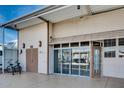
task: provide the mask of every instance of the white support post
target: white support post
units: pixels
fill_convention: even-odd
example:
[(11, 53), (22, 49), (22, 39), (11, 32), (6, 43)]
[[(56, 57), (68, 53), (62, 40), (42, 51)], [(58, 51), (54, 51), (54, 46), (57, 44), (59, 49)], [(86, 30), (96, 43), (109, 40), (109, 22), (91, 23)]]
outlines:
[(4, 62), (5, 64), (4, 59), (4, 27), (2, 27), (2, 39), (3, 37), (2, 42), (2, 72), (4, 75)]

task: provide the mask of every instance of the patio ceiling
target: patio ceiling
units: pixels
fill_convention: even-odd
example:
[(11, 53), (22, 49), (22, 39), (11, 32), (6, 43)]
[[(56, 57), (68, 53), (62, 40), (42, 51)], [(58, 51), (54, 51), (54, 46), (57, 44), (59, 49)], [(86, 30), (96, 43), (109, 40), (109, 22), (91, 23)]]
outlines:
[(45, 21), (38, 19), (40, 18), (34, 18), (20, 23), (17, 23), (16, 28), (19, 29), (25, 28), (30, 26), (38, 24), (43, 22)]
[[(38, 13), (40, 14), (35, 15), (37, 14), (33, 14), (31, 17), (30, 15), (27, 17), (22, 18), (22, 20), (17, 19), (12, 22), (4, 24), (6, 25), (4, 26), (7, 26), (18, 29), (22, 29), (26, 27), (34, 25), (45, 21), (49, 21), (53, 23), (55, 23), (69, 19), (73, 18), (86, 16), (89, 15), (94, 15), (100, 13), (111, 11), (117, 9), (124, 8), (124, 6), (122, 5), (79, 5), (81, 6), (77, 5), (72, 5), (68, 6), (51, 6), (50, 10), (49, 8), (47, 8), (43, 10), (39, 10), (42, 11)], [(48, 11), (45, 11), (46, 10)], [(45, 12), (42, 12), (43, 11)]]
[(59, 22), (64, 20), (73, 18), (78, 17), (82, 17), (83, 16), (95, 14), (101, 12), (103, 12), (119, 8), (123, 7), (124, 6), (114, 5), (116, 6), (112, 5), (109, 6), (105, 5), (95, 5), (97, 6), (91, 5), (83, 5), (79, 6), (74, 5), (70, 6), (64, 6), (63, 8), (57, 9), (55, 10), (57, 11), (50, 12), (49, 14), (49, 12), (41, 16), (42, 17), (45, 19), (46, 19), (53, 23)]

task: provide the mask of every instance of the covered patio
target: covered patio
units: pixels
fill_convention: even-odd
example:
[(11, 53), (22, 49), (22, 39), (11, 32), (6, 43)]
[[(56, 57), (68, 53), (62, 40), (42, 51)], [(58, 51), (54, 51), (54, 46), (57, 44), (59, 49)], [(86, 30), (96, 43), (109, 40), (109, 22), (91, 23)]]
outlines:
[[(90, 35), (86, 34), (84, 37), (81, 33), (81, 35), (74, 36), (72, 37), (60, 38), (52, 36), (52, 25), (54, 25), (58, 23), (67, 20), (72, 20), (73, 18), (73, 22), (80, 19), (84, 20), (88, 18), (89, 17), (99, 14), (109, 12), (120, 9), (120, 10), (124, 8), (124, 6), (106, 6), (108, 7), (100, 6), (86, 6), (80, 5), (82, 6), (50, 6), (42, 10), (40, 10), (31, 14), (18, 18), (1, 25), (1, 33), (2, 37), (1, 42), (2, 42), (1, 47), (2, 54), (1, 59), (1, 73), (4, 73), (0, 75), (0, 87), (4, 87), (13, 88), (15, 87), (20, 88), (47, 88), (45, 87), (52, 88), (110, 88), (108, 87), (115, 88), (123, 88), (124, 86), (124, 78), (120, 78), (104, 77), (104, 75), (103, 74), (101, 78), (92, 78), (93, 76), (93, 59), (91, 59), (91, 64), (88, 70), (90, 71), (90, 75), (89, 77), (81, 76), (68, 76), (71, 75), (71, 70), (69, 67), (70, 74), (66, 75), (60, 75), (54, 74), (53, 69), (54, 70), (53, 64), (49, 58), (52, 57), (49, 55), (50, 47), (52, 51), (52, 44), (63, 43), (67, 43), (71, 41), (72, 39), (72, 42), (78, 42), (84, 40), (85, 37), (89, 42), (91, 38), (91, 41), (96, 40), (98, 39), (99, 33), (94, 33), (96, 34)], [(36, 68), (38, 73), (34, 73), (28, 72), (27, 68), (26, 49), (30, 49), (35, 48), (39, 48), (39, 53), (37, 50), (37, 54), (39, 54), (40, 58), (38, 59), (39, 58), (36, 59), (38, 64), (36, 64)], [(4, 74), (5, 69), (7, 68), (7, 63), (10, 59), (10, 58), (14, 58), (13, 61), (14, 62), (18, 59), (22, 66), (24, 72), (20, 75), (19, 74), (15, 75), (14, 76), (9, 73)], [(6, 29), (13, 30), (16, 32), (16, 47), (9, 48), (5, 46), (8, 44), (4, 41), (6, 41)], [(7, 58), (8, 57), (7, 53), (5, 51), (5, 49), (15, 49), (16, 51), (15, 55), (12, 56), (11, 54), (15, 54), (14, 53), (10, 53), (11, 57)], [(109, 37), (109, 34), (113, 35), (113, 29), (112, 32), (107, 35), (105, 33), (105, 36)], [(106, 37), (102, 37), (104, 33), (103, 31), (102, 34), (100, 38), (105, 39), (106, 39)], [(32, 38), (27, 37), (28, 33), (30, 33), (30, 37), (32, 35)], [(63, 13), (67, 13), (70, 12), (68, 16), (63, 14)], [(117, 71), (123, 75), (124, 74), (118, 71), (124, 71), (122, 70), (121, 69)], [(79, 69), (82, 67), (78, 67), (78, 72), (80, 73), (81, 72)], [(40, 31), (35, 35), (33, 33), (35, 32)], [(56, 30), (57, 34), (61, 30)], [(23, 33), (24, 32), (26, 32), (27, 30), (27, 34)], [(38, 36), (43, 38), (35, 38), (38, 37)], [(68, 65), (71, 67), (71, 64)], [(33, 65), (32, 66), (31, 70), (32, 68), (33, 70)], [(8, 43), (12, 43), (14, 42), (10, 42)], [(89, 56), (93, 56), (92, 54)], [(33, 61), (29, 61), (31, 62), (33, 63)], [(36, 28), (38, 27), (39, 29)], [(26, 48), (25, 46), (26, 43)], [(41, 45), (46, 45), (44, 46)], [(46, 74), (51, 74), (49, 75)]]
[[(37, 40), (36, 39), (36, 43), (38, 40), (38, 43), (46, 42), (46, 44), (44, 43), (45, 47), (42, 48), (40, 45), (40, 47), (38, 46), (39, 49), (47, 50), (45, 51), (41, 51), (39, 50), (39, 53), (45, 52), (44, 55), (46, 59), (43, 60), (39, 58), (39, 60), (40, 66), (44, 66), (37, 68), (40, 70), (37, 72), (42, 73), (48, 74), (50, 73), (54, 73), (49, 69), (53, 69), (53, 67), (49, 64), (53, 64), (47, 59), (50, 58), (48, 54), (49, 51), (51, 46), (49, 46), (50, 44), (63, 43), (59, 41), (64, 41), (64, 43), (71, 42), (71, 41), (76, 42), (78, 42), (75, 40), (81, 41), (85, 39), (92, 41), (97, 35), (97, 40), (99, 35), (97, 34), (93, 35), (93, 36), (85, 34), (85, 36), (83, 36), (83, 38), (80, 38), (78, 34), (78, 38), (75, 39), (71, 38), (71, 40), (64, 37), (64, 40), (63, 38), (59, 40), (59, 38), (52, 36), (53, 32), (56, 32), (54, 31), (52, 31), (52, 25), (54, 25), (60, 22), (67, 20), (80, 20), (78, 19), (86, 20), (87, 18), (95, 15), (104, 13), (123, 9), (124, 7), (123, 5), (112, 6), (102, 6), (84, 5), (70, 5), (66, 6), (62, 5), (57, 6), (55, 5), (50, 5), (52, 6), (47, 6), (46, 8), (39, 10), (28, 15), (23, 16), (19, 18), (9, 21), (7, 23), (0, 25), (4, 28), (0, 30), (4, 33), (0, 34), (3, 36), (2, 44), (2, 48), (3, 54), (1, 64), (3, 74), (6, 67), (6, 64), (9, 60), (8, 59), (6, 63), (5, 57), (6, 56), (7, 56), (4, 50), (5, 41), (4, 36), (5, 28), (13, 29), (17, 31), (16, 36), (17, 34), (17, 38), (16, 38), (18, 42), (17, 43), (18, 46), (16, 48), (16, 56), (15, 60), (19, 58), (20, 58), (19, 61), (22, 62), (22, 67), (25, 72), (26, 70), (26, 63), (25, 54), (22, 55), (22, 50), (24, 54), (25, 52), (26, 54), (25, 50), (30, 47), (38, 45), (37, 44), (37, 43), (33, 45), (32, 43), (34, 40), (35, 39), (31, 38), (26, 37), (25, 40), (23, 35), (21, 35), (22, 28), (23, 30), (26, 28), (31, 27), (35, 29), (36, 30), (33, 26), (43, 23), (46, 23), (46, 28), (45, 26), (46, 31), (46, 33), (45, 31), (46, 36), (44, 35), (46, 39), (47, 40), (42, 40), (41, 38)], [(94, 76), (93, 75), (92, 72), (93, 64), (90, 67), (91, 73), (90, 77)], [(29, 41), (27, 46), (27, 43), (25, 43), (28, 38), (30, 40), (30, 44)], [(43, 63), (41, 62), (45, 60), (45, 67)], [(31, 28), (29, 33), (31, 34)], [(105, 37), (101, 37), (105, 39), (107, 38)], [(60, 32), (60, 30), (57, 32), (57, 33)], [(25, 45), (26, 44), (26, 48), (24, 47)], [(80, 27), (81, 28), (82, 28), (81, 24)], [(40, 33), (37, 35), (41, 34), (43, 33)], [(93, 63), (93, 61), (91, 60), (92, 62), (90, 63)], [(41, 68), (46, 67), (43, 69)], [(92, 26), (92, 25), (93, 24), (89, 25)], [(109, 38), (109, 33), (108, 36)], [(40, 29), (42, 29), (41, 27)], [(42, 30), (41, 32), (43, 32)], [(80, 35), (82, 36), (82, 34)], [(103, 36), (102, 34), (101, 36)], [(105, 36), (107, 36), (106, 34)], [(41, 35), (40, 37), (42, 37)], [(36, 46), (35, 48), (37, 48)]]

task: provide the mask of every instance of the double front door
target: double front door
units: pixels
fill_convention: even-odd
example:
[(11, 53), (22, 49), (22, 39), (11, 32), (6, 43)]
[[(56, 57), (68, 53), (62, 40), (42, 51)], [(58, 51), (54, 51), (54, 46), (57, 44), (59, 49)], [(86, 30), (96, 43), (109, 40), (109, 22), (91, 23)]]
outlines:
[(38, 72), (38, 49), (36, 48), (32, 48), (30, 49), (26, 49), (26, 71), (29, 72)]
[(58, 50), (54, 50), (54, 73), (68, 74), (71, 75), (82, 75), (89, 76), (89, 69), (90, 65), (89, 58), (89, 51), (85, 51), (85, 52), (80, 49), (62, 49)]

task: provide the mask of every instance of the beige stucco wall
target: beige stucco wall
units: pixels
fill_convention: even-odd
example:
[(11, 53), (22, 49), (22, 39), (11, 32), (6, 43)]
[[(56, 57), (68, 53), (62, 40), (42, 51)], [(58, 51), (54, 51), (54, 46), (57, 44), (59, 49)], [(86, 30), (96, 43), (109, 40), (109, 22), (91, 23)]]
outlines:
[[(121, 10), (116, 10), (111, 12), (99, 14), (97, 15), (87, 17), (80, 19), (67, 20), (65, 21), (53, 24), (50, 23), (50, 30), (49, 34), (54, 38), (58, 38), (72, 36), (87, 34), (95, 33), (100, 32), (104, 32), (116, 30), (124, 29), (124, 9), (119, 9)], [(38, 60), (38, 72), (41, 73), (47, 73), (47, 35), (47, 24), (45, 23), (41, 23), (43, 24), (40, 24), (23, 29), (19, 32), (19, 49), (22, 49), (22, 43), (24, 43), (26, 44), (26, 48), (29, 48), (31, 44), (32, 46), (33, 44), (34, 48), (38, 48), (39, 49), (38, 54), (39, 59)], [(103, 71), (103, 76), (108, 76), (124, 78), (124, 73), (123, 75), (124, 69), (123, 71), (124, 64), (122, 63), (124, 60), (124, 59), (118, 59), (117, 57), (114, 59), (110, 59), (112, 58), (106, 59), (102, 58), (102, 64), (103, 68), (102, 73)], [(54, 69), (53, 63), (54, 65), (53, 56), (54, 58), (53, 54), (52, 47), (48, 47), (50, 48), (49, 53), (49, 61), (50, 63), (49, 67), (50, 73), (53, 73), (53, 67)], [(23, 49), (23, 54), (22, 54), (19, 56), (20, 60), (23, 64), (23, 67), (25, 71), (26, 69), (26, 57), (25, 50), (27, 49)], [(41, 40), (43, 45), (40, 49), (38, 46), (39, 45), (38, 41)]]
[[(103, 32), (113, 31), (117, 31), (122, 30), (123, 32), (124, 26), (124, 9), (119, 9), (121, 10), (117, 10), (105, 13), (95, 15), (87, 17), (86, 17), (79, 19), (67, 20), (62, 22), (56, 23), (53, 26), (53, 38), (59, 38), (72, 36), (88, 34)], [(101, 63), (102, 69), (102, 75), (105, 76), (115, 77), (124, 78), (124, 69), (123, 71), (124, 63), (124, 58), (118, 58), (118, 54), (116, 54), (116, 58), (104, 58), (104, 49), (102, 49), (102, 65)], [(114, 49), (116, 50), (116, 53), (118, 53), (118, 49)], [(109, 35), (110, 37), (108, 38), (114, 38), (110, 35)], [(118, 38), (118, 33), (116, 38)], [(113, 48), (114, 47), (110, 48), (113, 49)], [(120, 36), (123, 37), (124, 37), (124, 36)], [(96, 37), (97, 39), (97, 36)]]
[(87, 34), (100, 32), (111, 31), (115, 30), (124, 29), (124, 9), (119, 9), (121, 10), (117, 10), (105, 13), (95, 15), (87, 17), (81, 18), (82, 19), (71, 20), (67, 20), (62, 22), (56, 23), (54, 24), (53, 31), (53, 36), (54, 38), (63, 37), (73, 36), (78, 35)]
[[(26, 69), (26, 49), (30, 48), (30, 45), (33, 45), (33, 48), (38, 48), (38, 72), (41, 73), (45, 73), (46, 75), (47, 71), (47, 25), (46, 23), (42, 23), (37, 25), (36, 25), (23, 29), (19, 31), (19, 51), (21, 48), (23, 51), (23, 53), (19, 55), (20, 63), (21, 61), (24, 69), (25, 71)], [(26, 45), (26, 48), (24, 49), (22, 49), (22, 42), (23, 43), (27, 44)], [(42, 47), (39, 47), (39, 41), (42, 41)]]

